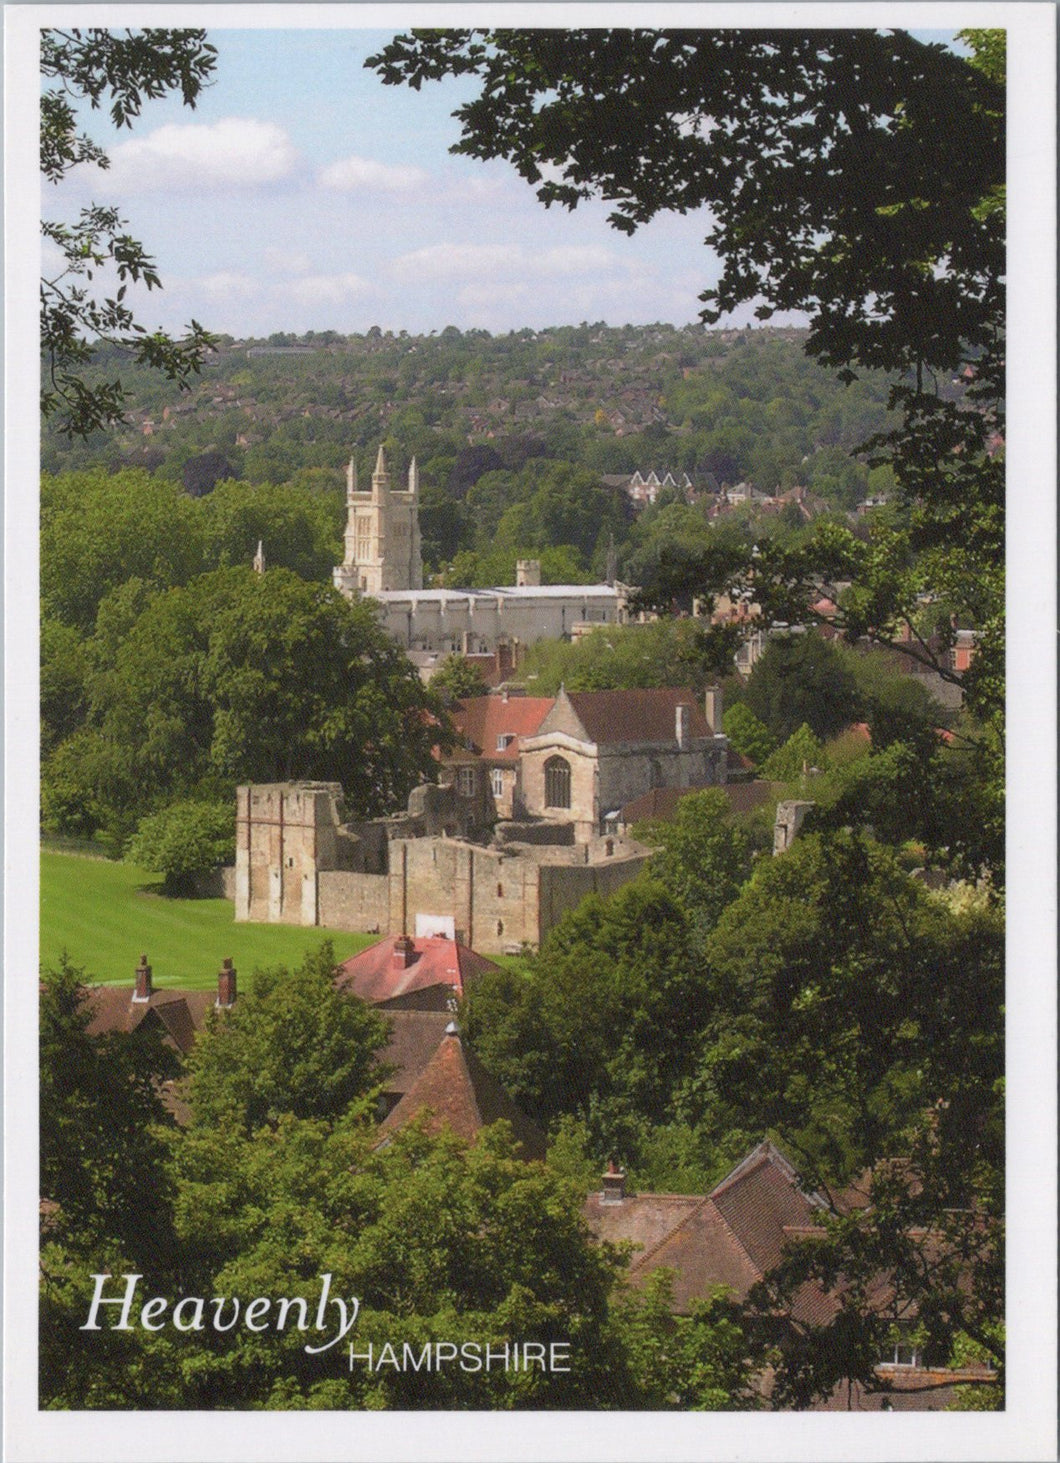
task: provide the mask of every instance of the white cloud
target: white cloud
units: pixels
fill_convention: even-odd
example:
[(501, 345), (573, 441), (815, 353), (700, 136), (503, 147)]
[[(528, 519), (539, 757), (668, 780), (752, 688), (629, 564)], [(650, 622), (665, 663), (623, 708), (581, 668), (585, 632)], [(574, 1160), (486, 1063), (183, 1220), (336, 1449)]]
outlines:
[(233, 271), (219, 271), (200, 278), (197, 282), (199, 288), (212, 299), (228, 300), (237, 299), (246, 300), (258, 294), (260, 287), (258, 281), (248, 275)]
[(524, 251), (517, 245), (488, 245), (443, 243), (430, 245), (399, 257), (391, 263), (390, 272), (396, 279), (414, 281), (476, 278), (487, 272), (494, 275), (516, 273), (525, 268), (526, 258)]
[(292, 281), (288, 291), (289, 297), (304, 306), (323, 305), (340, 305), (354, 298), (362, 297), (372, 292), (372, 285), (362, 277), (351, 272), (333, 275), (314, 275)]
[(325, 166), (318, 171), (317, 180), (324, 187), (339, 191), (357, 191), (406, 192), (425, 185), (430, 179), (422, 169), (407, 165), (391, 165), (353, 155)]
[(397, 258), (390, 266), (390, 273), (399, 280), (480, 280), (487, 275), (493, 278), (566, 278), (586, 276), (596, 279), (616, 273), (624, 277), (650, 273), (640, 261), (625, 259), (608, 248), (591, 245), (571, 245), (536, 251), (517, 244), (465, 244), (444, 243), (428, 246)]
[(193, 189), (197, 192), (216, 188), (249, 187), (280, 182), (292, 175), (300, 158), (284, 129), (274, 124), (251, 118), (228, 117), (211, 124), (168, 124), (145, 136), (122, 143), (112, 150), (107, 185), (123, 192)]
[(263, 260), (267, 268), (275, 273), (287, 275), (291, 274), (300, 275), (308, 273), (311, 266), (309, 255), (300, 251), (286, 250), (270, 246), (263, 251)]

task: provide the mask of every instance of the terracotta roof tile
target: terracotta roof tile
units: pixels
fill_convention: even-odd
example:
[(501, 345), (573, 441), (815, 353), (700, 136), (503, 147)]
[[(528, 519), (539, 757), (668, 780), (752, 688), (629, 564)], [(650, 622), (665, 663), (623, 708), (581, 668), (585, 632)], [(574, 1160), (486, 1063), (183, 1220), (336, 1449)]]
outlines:
[(545, 1135), (512, 1101), (496, 1081), (487, 1073), (473, 1053), (466, 1048), (455, 1028), (450, 1028), (424, 1070), (379, 1127), (382, 1134), (394, 1131), (425, 1110), (429, 1112), (428, 1131), (435, 1132), (447, 1128), (468, 1141), (473, 1141), (482, 1128), (502, 1119), (510, 1123), (523, 1157), (527, 1159), (544, 1159), (546, 1147)]
[(409, 962), (405, 964), (395, 949), (399, 942), (410, 937), (391, 936), (376, 943), (339, 965), (335, 975), (335, 986), (372, 1004), (383, 1004), (394, 1001), (408, 1002), (427, 990), (434, 991), (438, 1009), (444, 1009), (450, 994), (462, 999), (469, 983), (485, 972), (499, 969), (495, 964), (459, 942), (440, 935), (413, 939)]
[(601, 745), (629, 742), (673, 742), (675, 738), (675, 715), (677, 706), (682, 703), (690, 707), (689, 735), (694, 738), (712, 737), (713, 732), (706, 720), (698, 696), (688, 688), (661, 688), (567, 693), (567, 699), (592, 742)]
[[(491, 695), (465, 699), (452, 705), (450, 715), (458, 737), (469, 740), (477, 754), (493, 760), (517, 761), (519, 753), (519, 738), (534, 735), (554, 704), (553, 698)], [(506, 747), (498, 747), (498, 740), (508, 736), (515, 738)]]
[(451, 1018), (447, 1011), (427, 1011), (394, 1009), (386, 1013), (391, 1028), (389, 1042), (379, 1057), (384, 1064), (394, 1069), (384, 1084), (389, 1092), (402, 1095), (410, 1089), (422, 1073), (438, 1049)]

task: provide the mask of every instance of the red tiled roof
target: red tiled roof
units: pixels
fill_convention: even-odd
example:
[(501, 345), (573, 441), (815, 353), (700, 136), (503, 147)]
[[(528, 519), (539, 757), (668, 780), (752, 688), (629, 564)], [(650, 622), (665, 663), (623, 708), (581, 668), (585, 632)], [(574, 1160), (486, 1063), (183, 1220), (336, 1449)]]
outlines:
[(782, 785), (759, 780), (746, 783), (709, 784), (685, 788), (655, 788), (621, 808), (621, 819), (626, 825), (646, 819), (671, 820), (679, 803), (685, 797), (715, 787), (727, 797), (732, 812), (743, 813), (760, 806), (776, 795)]
[[(453, 704), (450, 715), (459, 739), (468, 739), (477, 755), (515, 762), (519, 753), (519, 738), (534, 735), (554, 703), (553, 698), (492, 695), (469, 698)], [(504, 748), (498, 748), (498, 738), (509, 736), (516, 738)]]
[(473, 1141), (482, 1128), (502, 1119), (510, 1123), (522, 1156), (527, 1159), (544, 1159), (546, 1147), (545, 1135), (512, 1101), (496, 1081), (487, 1073), (473, 1053), (466, 1048), (454, 1026), (450, 1026), (430, 1062), (380, 1126), (381, 1134), (396, 1130), (421, 1112), (429, 1112), (428, 1131), (435, 1132), (447, 1128), (468, 1141)]
[(405, 966), (395, 954), (395, 944), (405, 937), (393, 936), (381, 940), (337, 966), (335, 977), (336, 986), (372, 1004), (382, 1004), (436, 987), (443, 987), (460, 998), (465, 994), (468, 983), (487, 971), (499, 969), (495, 964), (459, 942), (437, 935), (412, 940), (411, 962)]
[(706, 720), (699, 698), (689, 688), (661, 688), (567, 693), (567, 698), (591, 741), (599, 745), (629, 742), (673, 742), (675, 738), (675, 715), (677, 705), (684, 704), (690, 708), (689, 735), (694, 738), (712, 737), (713, 732)]

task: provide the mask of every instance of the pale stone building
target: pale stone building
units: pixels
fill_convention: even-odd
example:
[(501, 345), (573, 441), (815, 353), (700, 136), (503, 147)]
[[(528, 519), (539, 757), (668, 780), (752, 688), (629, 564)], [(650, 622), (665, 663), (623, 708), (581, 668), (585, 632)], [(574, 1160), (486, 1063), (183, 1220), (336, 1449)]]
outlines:
[(398, 643), (414, 652), (489, 654), (500, 644), (527, 646), (543, 638), (571, 639), (598, 625), (626, 622), (629, 587), (616, 584), (542, 586), (538, 560), (518, 560), (517, 585), (485, 589), (424, 589), (418, 513), (418, 475), (414, 460), (409, 469), (407, 490), (395, 490), (380, 447), (369, 493), (358, 490), (356, 466), (352, 458), (347, 470), (347, 514), (344, 561), (333, 570), (334, 585), (349, 599), (363, 594), (378, 600), (383, 625)]
[[(341, 786), (336, 783), (289, 783), (240, 787), (238, 791), (234, 919), (425, 937), (440, 933), (484, 953), (518, 950), (524, 943), (537, 946), (565, 912), (590, 893), (611, 894), (636, 875), (650, 852), (634, 840), (610, 837), (580, 844), (534, 844), (508, 839), (486, 844), (433, 828), (455, 826), (450, 806), (464, 801), (450, 788), (416, 789), (409, 804), (419, 811), (366, 823), (345, 823)], [(423, 809), (425, 791), (431, 794), (429, 809)]]
[(347, 468), (347, 517), (344, 562), (333, 570), (334, 585), (349, 598), (362, 594), (376, 596), (393, 591), (422, 590), (423, 578), (418, 509), (418, 474), (415, 458), (409, 466), (407, 491), (392, 489), (383, 451), (380, 446), (370, 491), (359, 491), (356, 466), (352, 456)]
[(708, 702), (716, 721), (712, 725), (691, 691), (674, 688), (569, 693), (563, 688), (535, 734), (521, 738), (520, 789), (524, 813), (572, 825), (576, 842), (587, 842), (609, 832), (623, 806), (655, 788), (690, 788), (724, 784), (727, 776), (727, 738), (720, 733), (720, 693), (715, 689), (708, 693)]

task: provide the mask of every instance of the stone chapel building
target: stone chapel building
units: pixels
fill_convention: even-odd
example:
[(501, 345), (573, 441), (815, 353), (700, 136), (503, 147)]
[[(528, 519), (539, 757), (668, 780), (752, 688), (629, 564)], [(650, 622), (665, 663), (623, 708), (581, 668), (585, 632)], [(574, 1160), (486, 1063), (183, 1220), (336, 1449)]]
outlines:
[(379, 602), (383, 626), (405, 649), (415, 652), (490, 654), (500, 645), (529, 645), (542, 638), (571, 639), (598, 625), (626, 623), (629, 587), (614, 583), (590, 585), (541, 585), (538, 561), (519, 560), (516, 585), (485, 589), (424, 589), (418, 514), (418, 474), (415, 459), (409, 467), (407, 489), (393, 488), (381, 446), (369, 491), (359, 491), (355, 461), (351, 458), (347, 471), (347, 516), (344, 561), (333, 569), (333, 584), (349, 599), (365, 594)]

